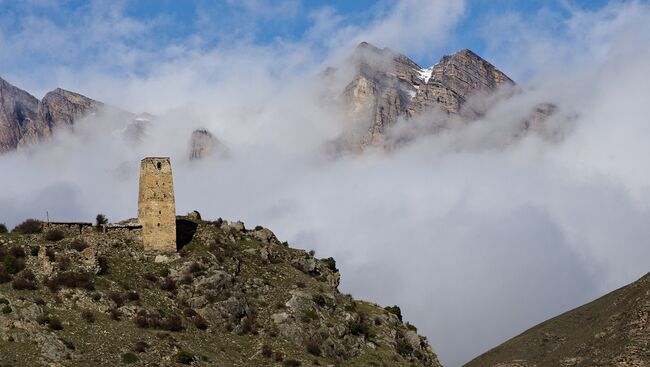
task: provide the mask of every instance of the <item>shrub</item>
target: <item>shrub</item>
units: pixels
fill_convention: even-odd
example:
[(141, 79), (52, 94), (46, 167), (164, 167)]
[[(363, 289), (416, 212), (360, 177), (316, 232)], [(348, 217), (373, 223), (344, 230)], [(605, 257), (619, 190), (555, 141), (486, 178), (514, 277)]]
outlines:
[(120, 307), (124, 305), (124, 297), (120, 294), (116, 292), (113, 292), (109, 294), (109, 298), (115, 303), (117, 307)]
[(271, 346), (267, 344), (263, 344), (261, 348), (261, 353), (265, 358), (269, 358), (272, 356), (273, 352)]
[(0, 298), (0, 304), (4, 304), (8, 305), (9, 303), (9, 301), (5, 298)]
[(58, 266), (60, 270), (65, 271), (69, 269), (71, 265), (71, 260), (68, 256), (64, 255), (60, 255), (57, 259)]
[(24, 250), (21, 246), (13, 246), (9, 251), (9, 253), (13, 256), (17, 258), (23, 258), (27, 255), (26, 254)]
[(144, 279), (154, 283), (158, 281), (159, 277), (154, 274), (150, 272), (143, 274)]
[(412, 346), (405, 340), (402, 335), (397, 341), (396, 344), (396, 351), (401, 355), (405, 356), (410, 354), (413, 350)]
[(194, 261), (188, 266), (187, 270), (186, 270), (188, 274), (193, 274), (202, 271), (203, 269), (202, 267), (198, 262)]
[(392, 306), (389, 306), (385, 307), (385, 310), (391, 313), (396, 315), (401, 322), (402, 320), (402, 315), (400, 307), (396, 305)]
[(61, 340), (66, 347), (67, 348), (71, 350), (75, 350), (76, 348), (72, 342), (66, 339), (61, 339)]
[(89, 247), (89, 245), (82, 239), (76, 239), (72, 241), (70, 245), (73, 249), (79, 252), (80, 252)]
[(257, 335), (258, 331), (257, 330), (255, 318), (253, 315), (250, 315), (245, 317), (241, 320), (242, 332), (244, 334), (248, 334)]
[(160, 269), (159, 274), (161, 277), (165, 277), (169, 276), (170, 272), (169, 269), (165, 268), (161, 268), (163, 269)]
[(206, 330), (208, 327), (209, 326), (207, 320), (201, 316), (200, 315), (196, 315), (198, 316), (194, 317), (194, 324), (197, 329), (202, 330)]
[(50, 319), (50, 316), (45, 314), (40, 314), (36, 319), (37, 323), (41, 325), (43, 325), (49, 323)]
[(322, 260), (327, 266), (331, 271), (338, 272), (338, 270), (336, 266), (336, 262), (334, 258), (333, 257), (329, 257), (329, 258), (322, 259)]
[(284, 358), (283, 354), (279, 351), (276, 351), (273, 355), (273, 357), (274, 361), (278, 362), (282, 362)]
[(173, 279), (169, 278), (165, 278), (163, 282), (161, 284), (161, 289), (167, 291), (171, 292), (176, 291), (177, 287), (177, 285), (175, 281)]
[(354, 319), (350, 324), (350, 330), (351, 334), (356, 335), (363, 335), (367, 337), (368, 337), (370, 333), (370, 329), (368, 323), (366, 322), (366, 318), (364, 314), (360, 314), (358, 319)]
[(0, 223), (0, 233), (7, 233), (8, 231), (8, 230), (5, 224), (4, 223)]
[(308, 323), (313, 320), (317, 320), (318, 318), (318, 316), (316, 312), (312, 310), (306, 310), (301, 317), (301, 321), (307, 323)]
[(56, 242), (62, 240), (65, 236), (65, 234), (60, 230), (56, 229), (52, 229), (47, 231), (44, 236), (44, 239), (48, 241)]
[(326, 305), (327, 303), (327, 301), (325, 297), (321, 294), (317, 294), (312, 297), (313, 302), (317, 304), (318, 306), (322, 307)]
[(100, 270), (97, 275), (104, 275), (108, 274), (109, 270), (109, 265), (108, 258), (104, 256), (99, 256), (97, 259), (98, 267), (99, 265)]
[(315, 356), (319, 356), (321, 355), (321, 351), (319, 343), (314, 339), (311, 339), (307, 341), (305, 345), (307, 352)]
[(181, 284), (189, 285), (190, 284), (193, 282), (193, 278), (192, 275), (187, 274), (183, 276), (180, 281)]
[(130, 352), (129, 352), (122, 354), (121, 359), (122, 363), (129, 364), (135, 363), (138, 361), (138, 357), (134, 354)]
[(25, 265), (24, 263), (24, 259), (20, 257), (17, 257), (11, 254), (4, 255), (3, 263), (4, 269), (10, 274), (15, 274), (19, 272), (24, 269)]
[(95, 317), (93, 313), (90, 311), (88, 310), (84, 310), (81, 315), (84, 320), (88, 323), (92, 323), (95, 321)]
[(179, 351), (175, 356), (175, 361), (178, 363), (184, 364), (188, 365), (192, 363), (194, 359), (194, 355), (192, 353), (185, 351)]
[(112, 320), (118, 321), (121, 319), (122, 315), (121, 311), (119, 309), (115, 308), (111, 308), (109, 311), (110, 316)]
[(167, 318), (162, 325), (165, 330), (176, 332), (181, 331), (184, 329), (183, 325), (182, 320), (179, 316), (175, 315), (174, 315)]
[(38, 256), (39, 250), (40, 250), (40, 246), (36, 245), (30, 247), (30, 255), (33, 256)]
[(140, 299), (139, 293), (136, 291), (132, 291), (134, 290), (127, 292), (127, 299), (130, 301), (136, 301)]
[(52, 330), (62, 330), (63, 328), (62, 322), (57, 318), (55, 317), (53, 317), (49, 319), (48, 323), (48, 327)]
[(41, 233), (43, 227), (42, 222), (34, 219), (28, 219), (16, 226), (12, 231), (23, 234), (34, 234)]
[(36, 279), (32, 272), (28, 270), (24, 270), (20, 277), (16, 277), (12, 282), (12, 287), (17, 290), (37, 290)]
[(0, 264), (0, 284), (6, 283), (10, 281), (11, 280), (11, 276), (4, 266), (4, 264)]
[(103, 214), (97, 214), (96, 219), (96, 226), (98, 229), (103, 225), (108, 223), (108, 218)]
[(8, 305), (4, 305), (2, 309), (2, 313), (4, 314), (8, 314), (12, 312), (12, 308)]
[(312, 257), (314, 257), (316, 253), (316, 251), (312, 249), (310, 250), (309, 250), (308, 254)]
[(88, 290), (94, 290), (95, 286), (91, 276), (87, 273), (79, 271), (73, 271), (71, 272), (66, 272), (60, 273), (53, 277), (50, 277), (46, 282), (46, 286), (51, 290), (49, 291), (55, 292), (59, 290), (62, 285), (68, 288), (82, 288)]
[(146, 342), (142, 341), (138, 341), (134, 346), (133, 349), (134, 352), (139, 353), (144, 353), (149, 346)]

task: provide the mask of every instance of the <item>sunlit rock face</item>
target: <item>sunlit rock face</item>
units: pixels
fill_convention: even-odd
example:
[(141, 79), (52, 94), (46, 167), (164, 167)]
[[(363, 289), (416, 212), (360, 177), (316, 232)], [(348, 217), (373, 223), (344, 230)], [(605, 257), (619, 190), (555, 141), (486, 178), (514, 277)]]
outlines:
[(59, 126), (71, 126), (75, 120), (97, 111), (103, 104), (79, 94), (58, 88), (46, 94), (44, 98), (40, 101), (28, 93), (0, 79), (0, 104), (3, 108), (0, 112), (0, 152), (12, 150), (22, 146), (35, 143), (50, 136), (55, 128)]
[(35, 128), (39, 101), (35, 97), (0, 78), (0, 152), (16, 149), (23, 135), (28, 134)]
[[(428, 68), (422, 68), (407, 57), (389, 49), (380, 49), (365, 42), (360, 44), (346, 61), (345, 67), (353, 66), (354, 72), (353, 77), (342, 93), (344, 105), (350, 118), (349, 130), (343, 139), (348, 147), (362, 149), (368, 146), (381, 146), (385, 144), (388, 131), (401, 119), (406, 120), (417, 117), (428, 111), (435, 110), (442, 112), (440, 123), (471, 120), (481, 116), (483, 111), (470, 107), (466, 102), (474, 96), (491, 94), (504, 86), (511, 86), (515, 84), (510, 78), (488, 62), (469, 50), (465, 49), (444, 57), (436, 64)], [(326, 74), (326, 78), (336, 73), (337, 69)]]

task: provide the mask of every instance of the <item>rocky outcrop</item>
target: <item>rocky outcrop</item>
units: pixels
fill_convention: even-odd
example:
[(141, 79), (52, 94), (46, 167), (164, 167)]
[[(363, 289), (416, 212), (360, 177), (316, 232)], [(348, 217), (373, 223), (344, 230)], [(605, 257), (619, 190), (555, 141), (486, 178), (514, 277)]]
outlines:
[[(406, 120), (420, 116), (427, 111), (438, 110), (441, 124), (452, 121), (467, 121), (478, 117), (484, 112), (466, 104), (474, 96), (493, 94), (501, 87), (514, 85), (513, 81), (506, 75), (488, 62), (469, 50), (465, 49), (444, 57), (436, 64), (429, 68), (422, 68), (407, 57), (387, 48), (381, 49), (364, 42), (359, 45), (347, 61), (356, 70), (353, 79), (345, 88), (343, 94), (343, 102), (347, 110), (350, 121), (350, 128), (342, 138), (348, 148), (362, 148), (368, 146), (381, 146), (385, 144), (388, 131), (401, 119)], [(336, 73), (336, 69), (330, 69), (324, 76), (329, 77)]]
[(12, 150), (18, 147), (38, 142), (50, 136), (55, 128), (64, 125), (71, 126), (74, 121), (88, 114), (96, 112), (103, 104), (79, 94), (64, 90), (59, 88), (46, 94), (44, 98), (40, 101), (26, 92), (0, 79), (0, 152)]
[(216, 144), (218, 143), (216, 139), (210, 132), (205, 129), (198, 129), (193, 131), (190, 140), (190, 152), (189, 156), (191, 160), (200, 159), (210, 154), (214, 149)]
[(515, 366), (519, 367), (584, 366), (650, 366), (650, 273), (637, 281), (585, 305), (544, 322), (536, 326), (469, 362), (466, 367)]
[(56, 242), (48, 241), (44, 233), (25, 235), (0, 233), (0, 366), (114, 366), (119, 364), (175, 366), (179, 365), (212, 366), (350, 366), (441, 367), (426, 338), (418, 335), (414, 326), (403, 321), (399, 307), (383, 308), (373, 303), (357, 300), (337, 290), (339, 275), (334, 258), (316, 259), (314, 253), (291, 248), (268, 229), (258, 225), (248, 230), (243, 222), (205, 221), (195, 212), (178, 220), (192, 220), (198, 227), (191, 240), (178, 254), (160, 255), (144, 253), (141, 237), (128, 230), (70, 231)]

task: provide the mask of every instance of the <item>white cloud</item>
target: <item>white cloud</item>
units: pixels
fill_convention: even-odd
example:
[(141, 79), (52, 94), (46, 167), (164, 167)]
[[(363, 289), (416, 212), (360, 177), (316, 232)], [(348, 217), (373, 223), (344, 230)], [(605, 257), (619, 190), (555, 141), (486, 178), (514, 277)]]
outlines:
[[(267, 226), (293, 245), (316, 249), (319, 256), (335, 256), (343, 273), (342, 291), (385, 304), (400, 304), (406, 316), (426, 335), (447, 366), (455, 366), (540, 321), (632, 280), (646, 272), (650, 233), (650, 179), (645, 160), (650, 154), (647, 143), (650, 77), (646, 71), (650, 56), (647, 43), (649, 6), (638, 3), (614, 4), (594, 14), (576, 10), (568, 21), (560, 20), (567, 33), (552, 34), (509, 14), (494, 20), (496, 24), (516, 24), (516, 28), (492, 28), (494, 62), (506, 71), (524, 65), (522, 73), (536, 73), (524, 87), (528, 92), (501, 103), (476, 124), (436, 136), (424, 136), (405, 148), (389, 153), (372, 152), (331, 161), (321, 154), (321, 144), (336, 135), (345, 121), (323, 96), (318, 73), (355, 40), (365, 38), (410, 54), (427, 53), (430, 46), (440, 44), (464, 9), (458, 2), (402, 2), (385, 11), (366, 27), (352, 25), (330, 9), (314, 13), (315, 25), (301, 41), (258, 46), (247, 43), (203, 49), (193, 43), (169, 45), (154, 56), (151, 50), (120, 41), (152, 28), (117, 15), (103, 20), (91, 34), (98, 47), (117, 52), (115, 61), (104, 63), (106, 55), (99, 53), (97, 66), (56, 67), (55, 78), (86, 94), (136, 112), (149, 111), (161, 116), (143, 144), (133, 144), (117, 135), (124, 122), (107, 115), (77, 123), (75, 133), (59, 132), (53, 141), (31, 151), (0, 156), (0, 167), (5, 173), (0, 200), (0, 219), (12, 225), (29, 216), (43, 217), (46, 210), (57, 220), (92, 219), (99, 211), (116, 220), (136, 216), (138, 161), (144, 156), (158, 153), (172, 156), (178, 211), (200, 210), (206, 218), (224, 217)], [(551, 101), (559, 107), (558, 119), (548, 122), (567, 128), (565, 139), (554, 145), (533, 135), (513, 145), (506, 145), (520, 117), (541, 101)], [(208, 128), (230, 147), (232, 159), (189, 162), (186, 158), (190, 132), (201, 125)], [(38, 44), (52, 42), (49, 53), (73, 40), (78, 31), (57, 28), (39, 19), (40, 33), (24, 33)], [(23, 56), (33, 52), (15, 38), (7, 45)], [(124, 35), (114, 39), (107, 30), (114, 24), (123, 24)], [(148, 73), (133, 73), (133, 69), (146, 60)], [(326, 45), (328, 60), (313, 46)], [(570, 127), (561, 125), (572, 116)]]

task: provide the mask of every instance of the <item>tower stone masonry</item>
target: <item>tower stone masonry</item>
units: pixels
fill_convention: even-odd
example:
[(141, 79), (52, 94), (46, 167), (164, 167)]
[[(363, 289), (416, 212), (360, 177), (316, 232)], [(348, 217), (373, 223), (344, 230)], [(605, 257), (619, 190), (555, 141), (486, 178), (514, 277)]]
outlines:
[(148, 157), (141, 160), (141, 164), (139, 184), (138, 217), (139, 222), (142, 226), (143, 245), (145, 251), (176, 252), (176, 219), (172, 172), (169, 157)]

